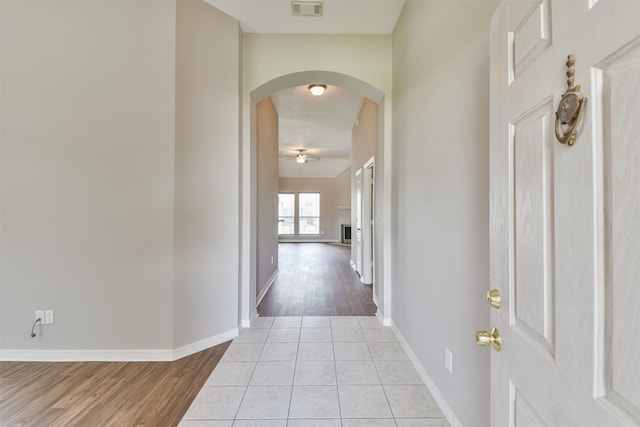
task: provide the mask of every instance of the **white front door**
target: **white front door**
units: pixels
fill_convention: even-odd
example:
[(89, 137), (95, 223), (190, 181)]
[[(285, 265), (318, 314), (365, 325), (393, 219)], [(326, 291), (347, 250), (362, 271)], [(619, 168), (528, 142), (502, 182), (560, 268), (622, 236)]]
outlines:
[[(491, 325), (501, 332), (502, 351), (491, 350), (491, 423), (496, 426), (611, 426), (640, 424), (640, 0), (520, 0), (501, 3), (494, 17), (491, 29), (491, 182), (490, 189), (491, 285), (502, 293), (502, 307), (491, 309)], [(567, 87), (566, 64), (569, 53), (575, 55), (575, 83), (587, 99), (586, 112), (574, 146), (558, 144), (555, 135), (555, 111)]]

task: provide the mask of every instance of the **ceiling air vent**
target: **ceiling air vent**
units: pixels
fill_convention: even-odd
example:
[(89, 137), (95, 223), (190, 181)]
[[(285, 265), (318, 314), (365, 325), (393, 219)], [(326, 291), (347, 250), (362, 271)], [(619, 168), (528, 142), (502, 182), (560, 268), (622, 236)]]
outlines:
[(322, 16), (323, 9), (321, 1), (292, 1), (292, 12), (294, 16)]

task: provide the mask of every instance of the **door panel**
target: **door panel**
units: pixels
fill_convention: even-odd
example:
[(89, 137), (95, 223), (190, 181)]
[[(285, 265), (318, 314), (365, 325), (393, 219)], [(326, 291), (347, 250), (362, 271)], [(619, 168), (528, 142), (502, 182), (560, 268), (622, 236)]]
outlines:
[[(490, 206), (491, 284), (501, 292), (503, 304), (499, 310), (491, 309), (491, 326), (499, 329), (502, 339), (502, 351), (491, 350), (491, 419), (493, 425), (605, 426), (640, 425), (640, 221), (640, 27), (640, 0), (518, 0), (502, 2), (493, 18), (491, 32), (491, 167)], [(575, 54), (575, 82), (588, 99), (587, 110), (574, 147), (558, 144), (554, 134), (556, 107), (567, 88), (566, 55)]]
[(640, 299), (640, 176), (640, 105), (637, 98), (640, 93), (640, 42), (618, 53), (603, 62), (594, 72), (596, 85), (601, 87), (593, 100), (600, 106), (593, 120), (603, 125), (603, 142), (604, 208), (603, 217), (605, 221), (603, 266), (604, 276), (604, 323), (601, 327), (606, 338), (602, 349), (606, 366), (602, 368), (604, 376), (603, 394), (614, 404), (640, 418), (640, 369), (630, 370), (624, 367), (640, 364), (640, 313), (637, 303)]
[(510, 59), (510, 68), (512, 72), (510, 76), (510, 84), (515, 76), (519, 76), (526, 67), (551, 45), (551, 31), (550, 0), (544, 0), (542, 1), (536, 1), (531, 5), (526, 2), (522, 2), (522, 7), (529, 7), (529, 11), (525, 13), (514, 28), (509, 34), (513, 48), (513, 53)]
[(513, 425), (520, 427), (534, 427), (545, 426), (547, 425), (542, 419), (535, 409), (526, 399), (512, 383), (511, 385), (513, 398), (512, 401)]
[(512, 171), (513, 205), (508, 209), (514, 213), (515, 242), (513, 249), (515, 275), (511, 289), (512, 306), (514, 311), (510, 317), (514, 330), (528, 339), (543, 352), (548, 353), (550, 358), (554, 358), (555, 305), (553, 263), (554, 248), (553, 225), (553, 107), (551, 97), (510, 124), (511, 133)]

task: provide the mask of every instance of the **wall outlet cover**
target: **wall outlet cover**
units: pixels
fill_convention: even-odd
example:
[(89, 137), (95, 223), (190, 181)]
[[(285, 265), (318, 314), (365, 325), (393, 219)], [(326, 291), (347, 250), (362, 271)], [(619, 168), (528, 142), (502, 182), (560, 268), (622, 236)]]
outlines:
[(447, 348), (445, 348), (445, 367), (451, 374), (452, 372), (453, 368), (453, 364), (452, 357), (453, 359), (452, 352)]

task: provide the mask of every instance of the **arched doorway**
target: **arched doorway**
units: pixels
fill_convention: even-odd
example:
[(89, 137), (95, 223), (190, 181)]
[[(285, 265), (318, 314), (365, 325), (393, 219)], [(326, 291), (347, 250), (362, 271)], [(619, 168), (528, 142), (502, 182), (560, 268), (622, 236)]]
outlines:
[(374, 257), (376, 258), (377, 288), (374, 292), (378, 295), (378, 315), (384, 319), (390, 320), (390, 258), (387, 254), (390, 250), (390, 178), (390, 142), (383, 131), (385, 122), (384, 93), (373, 86), (361, 80), (345, 74), (328, 71), (302, 71), (277, 77), (257, 87), (249, 92), (249, 99), (244, 100), (249, 104), (245, 111), (248, 116), (248, 124), (245, 128), (242, 150), (242, 183), (241, 232), (240, 301), (241, 326), (248, 327), (256, 314), (256, 283), (257, 247), (258, 234), (256, 229), (257, 219), (256, 211), (257, 189), (256, 171), (257, 167), (257, 104), (266, 97), (286, 88), (313, 83), (321, 83), (346, 88), (378, 104), (380, 129), (378, 133), (377, 168), (379, 181), (384, 183), (378, 186), (376, 198), (380, 201), (381, 220), (376, 220), (376, 226), (379, 232), (374, 243)]

